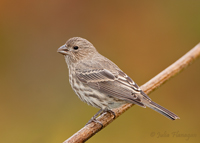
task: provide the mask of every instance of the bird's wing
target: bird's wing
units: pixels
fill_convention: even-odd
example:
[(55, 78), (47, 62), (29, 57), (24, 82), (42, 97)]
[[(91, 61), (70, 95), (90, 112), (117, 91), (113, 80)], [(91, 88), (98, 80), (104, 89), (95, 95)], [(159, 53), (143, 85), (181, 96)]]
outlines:
[(149, 95), (146, 95), (134, 81), (127, 75), (123, 72), (121, 71), (119, 71), (118, 80), (120, 83), (124, 84), (129, 87), (133, 88), (135, 91), (140, 92), (140, 94), (144, 96), (146, 99), (151, 100), (148, 96)]
[(108, 70), (106, 69), (96, 69), (96, 70), (80, 71), (76, 71), (76, 75), (81, 82), (86, 83), (97, 82), (110, 81), (114, 81), (116, 77)]
[(80, 71), (78, 70), (74, 73), (76, 73), (76, 77), (83, 83), (88, 85), (90, 87), (101, 92), (102, 93), (107, 94), (107, 95), (117, 99), (123, 100), (132, 103), (137, 104), (141, 106), (145, 107), (143, 103), (141, 101), (141, 97), (145, 96), (146, 98), (150, 99), (144, 92), (144, 96), (142, 93), (143, 93), (134, 81), (123, 72), (122, 71), (118, 69), (117, 71), (117, 75), (116, 73), (114, 74), (110, 71), (106, 69), (92, 69), (94, 70)]

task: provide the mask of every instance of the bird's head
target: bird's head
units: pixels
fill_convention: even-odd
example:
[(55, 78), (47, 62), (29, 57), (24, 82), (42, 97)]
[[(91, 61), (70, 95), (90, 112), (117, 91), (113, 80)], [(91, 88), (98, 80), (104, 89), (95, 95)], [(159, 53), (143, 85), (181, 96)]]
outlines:
[(84, 60), (86, 57), (87, 59), (92, 57), (95, 53), (97, 53), (96, 49), (95, 48), (90, 42), (83, 38), (78, 37), (74, 37), (72, 38), (71, 38), (62, 46), (56, 51), (61, 54), (62, 54), (68, 59), (72, 62), (75, 63), (81, 60)]

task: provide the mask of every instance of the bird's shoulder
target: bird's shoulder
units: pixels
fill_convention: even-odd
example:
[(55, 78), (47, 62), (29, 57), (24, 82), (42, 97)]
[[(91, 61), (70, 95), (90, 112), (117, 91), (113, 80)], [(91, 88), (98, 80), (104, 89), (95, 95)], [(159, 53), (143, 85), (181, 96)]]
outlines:
[(108, 71), (114, 75), (117, 75), (119, 70), (120, 70), (118, 66), (110, 60), (103, 56), (99, 54), (100, 55), (97, 55), (89, 59), (87, 59), (83, 60), (78, 63), (77, 64), (75, 68), (76, 72), (80, 72), (87, 73), (91, 71), (95, 71), (94, 72), (105, 70)]
[(114, 81), (117, 77), (119, 73), (119, 69), (116, 64), (113, 63), (113, 62), (101, 55), (97, 55), (89, 59), (83, 60), (78, 63), (75, 68), (75, 73), (79, 80), (83, 81), (81, 82), (87, 82), (85, 83), (91, 82), (95, 82), (110, 81)]

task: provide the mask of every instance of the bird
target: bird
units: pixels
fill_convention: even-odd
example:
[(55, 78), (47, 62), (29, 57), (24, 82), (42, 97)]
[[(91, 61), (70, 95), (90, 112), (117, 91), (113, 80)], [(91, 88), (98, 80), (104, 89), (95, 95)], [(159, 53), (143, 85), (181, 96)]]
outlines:
[(148, 107), (154, 110), (168, 118), (172, 120), (181, 119), (177, 115), (156, 103), (152, 101), (147, 94), (145, 94), (137, 84), (113, 62), (99, 53), (93, 45), (92, 43), (85, 39), (80, 37), (73, 37), (68, 40), (65, 44), (58, 48), (57, 52), (64, 55), (65, 60), (69, 70), (69, 82), (72, 88), (78, 97), (84, 102), (92, 106), (100, 109), (88, 122), (86, 125), (92, 122), (96, 122), (102, 125), (102, 123), (95, 119), (100, 115), (105, 112), (109, 112), (113, 114), (115, 119), (115, 113), (111, 110), (121, 106), (127, 103), (135, 104), (145, 108)]

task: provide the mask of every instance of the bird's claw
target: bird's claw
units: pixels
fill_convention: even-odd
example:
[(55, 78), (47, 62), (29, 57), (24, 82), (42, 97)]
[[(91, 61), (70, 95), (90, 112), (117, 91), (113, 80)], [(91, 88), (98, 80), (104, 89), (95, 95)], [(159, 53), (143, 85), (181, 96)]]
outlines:
[(116, 115), (114, 111), (110, 110), (106, 110), (99, 115), (101, 115), (106, 112), (108, 112), (114, 116), (113, 120), (114, 119), (116, 118)]
[(85, 126), (86, 126), (92, 122), (93, 122), (97, 123), (101, 125), (101, 128), (100, 129), (104, 128), (103, 127), (103, 125), (100, 121), (96, 120), (97, 119), (92, 117), (87, 123)]

